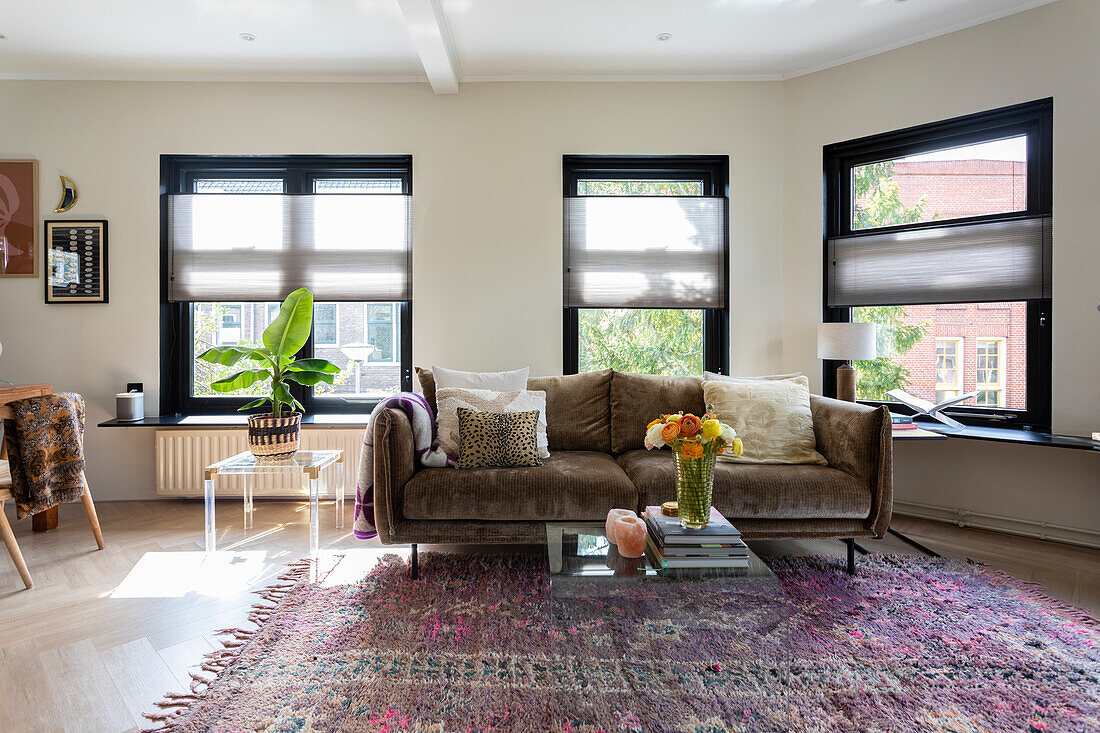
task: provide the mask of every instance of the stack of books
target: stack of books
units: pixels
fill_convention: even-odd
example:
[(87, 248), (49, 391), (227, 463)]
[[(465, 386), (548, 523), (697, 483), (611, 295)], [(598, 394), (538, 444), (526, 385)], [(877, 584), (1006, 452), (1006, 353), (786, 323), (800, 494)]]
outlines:
[(748, 549), (741, 537), (741, 533), (712, 506), (708, 527), (701, 530), (681, 528), (678, 518), (664, 515), (659, 506), (648, 506), (643, 515), (648, 526), (648, 551), (654, 566), (659, 569), (702, 568), (747, 568), (749, 564)]

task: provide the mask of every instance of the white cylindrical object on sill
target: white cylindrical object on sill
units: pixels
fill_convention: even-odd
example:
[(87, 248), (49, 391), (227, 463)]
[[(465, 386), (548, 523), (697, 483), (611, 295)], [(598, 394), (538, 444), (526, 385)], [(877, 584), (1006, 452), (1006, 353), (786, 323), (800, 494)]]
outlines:
[(823, 323), (818, 325), (818, 358), (843, 361), (856, 360), (868, 360), (877, 358), (876, 323)]
[(136, 421), (144, 419), (144, 395), (140, 392), (131, 392), (129, 393), (120, 393), (116, 394), (116, 416), (119, 421)]

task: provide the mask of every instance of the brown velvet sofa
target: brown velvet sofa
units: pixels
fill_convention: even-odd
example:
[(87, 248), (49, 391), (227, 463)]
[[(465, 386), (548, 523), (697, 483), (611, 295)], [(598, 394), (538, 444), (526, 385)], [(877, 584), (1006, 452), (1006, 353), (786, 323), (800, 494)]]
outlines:
[[(680, 411), (704, 414), (701, 378), (642, 375), (607, 370), (568, 376), (531, 378), (527, 388), (546, 391), (549, 456), (540, 467), (484, 469), (418, 468), (415, 463), (411, 426), (404, 412), (386, 409), (374, 420), (375, 508), (378, 533), (383, 543), (525, 543), (545, 541), (545, 521), (603, 520), (611, 507), (639, 509), (675, 498), (674, 461), (668, 449), (645, 451), (642, 440), (647, 423), (659, 414)], [(750, 539), (880, 537), (887, 531), (892, 509), (892, 441), (889, 411), (812, 395), (811, 406), (818, 450), (830, 465), (747, 465), (719, 461), (715, 471), (714, 505)], [(426, 399), (435, 408), (435, 384), (431, 371), (417, 370)]]

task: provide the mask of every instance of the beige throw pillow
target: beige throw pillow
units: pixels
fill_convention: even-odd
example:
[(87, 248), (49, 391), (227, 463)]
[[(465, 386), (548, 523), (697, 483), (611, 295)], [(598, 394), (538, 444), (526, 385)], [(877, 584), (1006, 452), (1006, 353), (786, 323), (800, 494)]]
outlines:
[(730, 452), (720, 455), (719, 459), (742, 463), (767, 464), (810, 464), (827, 465), (825, 458), (816, 451), (816, 440), (810, 407), (807, 377), (786, 380), (760, 381), (708, 381), (703, 383), (705, 402), (713, 407), (720, 420), (732, 426), (743, 443), (744, 451), (742, 457), (735, 456)]
[(499, 392), (479, 389), (439, 388), (436, 392), (438, 440), (438, 447), (449, 456), (458, 456), (460, 451), (460, 431), (458, 415), (459, 408), (500, 414), (533, 411), (538, 411), (537, 436), (538, 454), (540, 458), (549, 458), (546, 415), (546, 395), (545, 391), (521, 390)]
[(723, 381), (732, 382), (755, 381), (790, 381), (800, 378), (808, 380), (803, 373), (794, 373), (771, 375), (765, 375), (750, 377), (745, 377), (733, 375), (724, 375), (708, 371), (704, 371), (703, 376), (703, 381)]

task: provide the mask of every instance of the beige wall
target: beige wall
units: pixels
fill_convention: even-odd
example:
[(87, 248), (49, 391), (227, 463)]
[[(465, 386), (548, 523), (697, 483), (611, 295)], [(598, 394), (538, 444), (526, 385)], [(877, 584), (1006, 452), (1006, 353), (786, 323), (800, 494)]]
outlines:
[[(1100, 34), (1100, 3), (1066, 0), (1050, 6), (817, 74), (781, 83), (669, 84), (466, 84), (458, 96), (434, 96), (427, 85), (0, 82), (0, 154), (39, 158), (44, 219), (59, 192), (58, 172), (74, 178), (82, 195), (71, 215), (110, 219), (111, 303), (103, 306), (43, 305), (41, 280), (0, 280), (0, 376), (17, 381), (46, 381), (87, 396), (90, 424), (113, 414), (113, 394), (128, 381), (145, 381), (149, 412), (158, 406), (158, 156), (162, 153), (231, 154), (412, 154), (414, 158), (414, 363), (495, 370), (528, 364), (537, 375), (561, 370), (561, 155), (567, 153), (638, 154), (727, 154), (731, 156), (732, 366), (736, 374), (801, 369), (820, 382), (814, 332), (821, 304), (821, 146), (827, 143), (1051, 95), (1055, 96), (1055, 418), (1057, 430), (1082, 433), (1100, 428), (1100, 314), (1095, 312), (1100, 252), (1089, 224), (1100, 173), (1100, 145), (1093, 131), (1100, 116), (1095, 46)], [(899, 451), (898, 497), (984, 507), (1008, 484), (1015, 516), (1044, 518), (1052, 489), (1003, 467), (1002, 451), (1028, 450), (1029, 460), (1059, 475), (1058, 500), (1095, 510), (1096, 475), (1082, 459), (1063, 472), (1063, 452), (951, 441), (934, 463), (911, 458), (915, 445)], [(152, 431), (89, 429), (89, 475), (100, 498), (145, 498), (153, 496)], [(995, 474), (988, 482), (973, 480), (967, 468), (978, 461)], [(1100, 511), (1089, 511), (1073, 525), (1100, 530)]]

